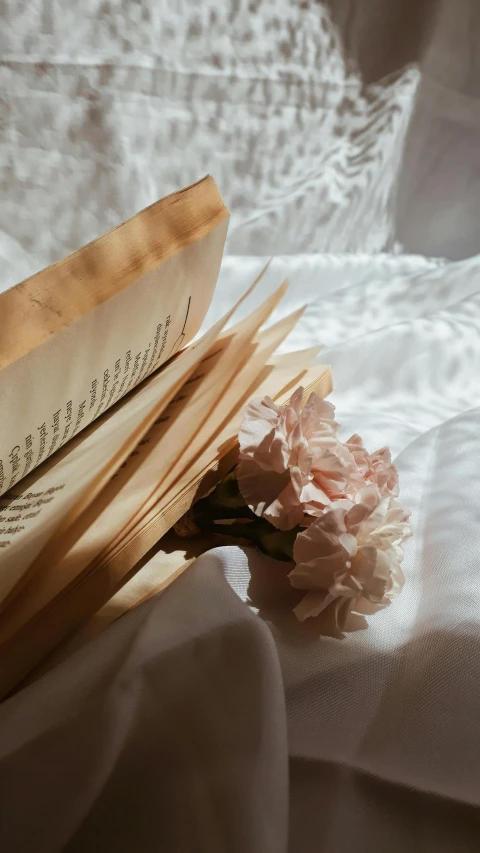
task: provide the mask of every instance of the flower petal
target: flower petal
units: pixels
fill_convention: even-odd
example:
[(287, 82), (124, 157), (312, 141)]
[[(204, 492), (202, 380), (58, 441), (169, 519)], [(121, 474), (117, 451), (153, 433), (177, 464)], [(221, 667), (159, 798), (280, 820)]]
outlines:
[(386, 495), (397, 496), (399, 491), (399, 483), (398, 472), (395, 466), (392, 462), (391, 453), (388, 447), (384, 447), (371, 454), (370, 461), (372, 469), (372, 476), (373, 480), (377, 485), (382, 495)]
[(239, 461), (238, 472), (238, 483), (240, 491), (247, 505), (256, 515), (266, 517), (276, 528), (284, 530), (289, 529), (301, 523), (304, 515), (302, 506), (293, 487), (289, 471), (287, 470), (282, 473), (264, 470), (253, 461), (248, 459), (244, 459)]
[(339, 534), (347, 532), (343, 522), (345, 510), (337, 509), (324, 514), (296, 537), (293, 554), (296, 564), (305, 563), (327, 556), (335, 554), (339, 550), (343, 552), (345, 562), (348, 557), (347, 552), (339, 544)]
[(289, 405), (294, 411), (298, 418), (301, 412), (301, 405), (304, 393), (304, 389), (303, 386), (299, 386), (295, 391), (292, 396)]
[(279, 425), (281, 412), (281, 408), (276, 405), (268, 396), (262, 399), (258, 398), (251, 400), (246, 409), (242, 423), (238, 435), (241, 455), (251, 455), (266, 436), (268, 434)]
[(337, 551), (331, 554), (315, 558), (310, 561), (297, 564), (288, 576), (293, 587), (303, 589), (321, 589), (328, 590), (335, 582), (335, 575), (339, 575), (345, 572), (345, 554), (342, 549), (338, 549)]
[(262, 513), (263, 517), (272, 523), (272, 525), (281, 530), (289, 530), (302, 523), (304, 514), (303, 507), (298, 499), (291, 480), (288, 484), (270, 504), (264, 506)]
[(304, 621), (308, 618), (318, 616), (332, 600), (329, 596), (327, 592), (311, 591), (306, 594), (294, 609), (294, 612), (299, 621)]

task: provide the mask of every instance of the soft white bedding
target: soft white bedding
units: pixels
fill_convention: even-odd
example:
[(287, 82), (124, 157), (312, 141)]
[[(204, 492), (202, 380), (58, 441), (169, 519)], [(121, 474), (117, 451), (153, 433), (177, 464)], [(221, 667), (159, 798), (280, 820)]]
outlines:
[[(480, 258), (454, 263), (438, 263), (406, 258), (336, 258), (294, 260), (290, 265), (296, 305), (302, 279), (307, 287), (314, 277), (318, 296), (310, 306), (295, 337), (295, 345), (323, 340), (328, 345), (318, 358), (332, 364), (338, 418), (348, 434), (357, 430), (372, 449), (386, 441), (393, 449), (400, 475), (402, 501), (411, 508), (414, 536), (405, 547), (406, 588), (389, 609), (368, 619), (368, 629), (350, 633), (345, 641), (317, 639), (291, 625), (279, 607), (264, 615), (272, 621), (285, 685), (291, 754), (320, 764), (326, 786), (342, 769), (348, 794), (346, 802), (334, 795), (334, 815), (324, 815), (320, 824), (329, 824), (327, 850), (347, 849), (365, 835), (359, 849), (387, 849), (382, 802), (368, 795), (368, 806), (350, 790), (351, 770), (366, 772), (379, 779), (478, 807), (480, 787), (476, 733), (480, 716), (480, 697), (476, 686), (480, 649), (480, 491), (479, 442), (480, 414)], [(247, 597), (248, 561), (225, 550), (217, 558), (233, 587)], [(388, 849), (399, 850), (414, 844), (419, 816), (409, 808), (388, 842)], [(471, 849), (458, 835), (455, 847), (443, 828), (436, 833), (428, 821), (420, 850)], [(315, 779), (315, 769), (310, 765), (304, 779)], [(310, 845), (292, 849), (316, 849), (311, 835)], [(273, 266), (285, 270), (285, 258)]]
[(217, 294), (207, 321), (213, 320), (254, 277), (266, 256), (276, 255), (257, 298), (287, 276), (292, 284), (281, 313), (309, 302), (307, 313), (287, 344), (294, 348), (325, 343), (320, 359), (332, 364), (338, 418), (346, 432), (359, 431), (370, 448), (390, 443), (400, 471), (402, 501), (411, 508), (414, 533), (405, 550), (406, 587), (393, 605), (341, 641), (315, 637), (274, 605), (254, 616), (244, 603), (251, 574), (260, 582), (269, 562), (239, 549), (218, 549), (205, 556), (168, 591), (120, 621), (102, 637), (0, 707), (0, 839), (5, 850), (228, 851), (423, 851), (477, 851), (480, 834), (479, 674), (480, 664), (480, 264), (478, 170), (478, 81), (467, 49), (480, 31), (477, 6), (464, 0), (449, 41), (451, 5), (445, 2), (421, 74), (406, 62), (386, 78), (364, 81), (342, 40), (349, 27), (362, 40), (362, 22), (351, 4), (265, 2), (255, 11), (243, 2), (117, 3), (89, 0), (78, 14), (67, 0), (4, 3), (0, 162), (0, 290), (101, 233), (159, 196), (212, 171), (232, 208), (232, 227)]

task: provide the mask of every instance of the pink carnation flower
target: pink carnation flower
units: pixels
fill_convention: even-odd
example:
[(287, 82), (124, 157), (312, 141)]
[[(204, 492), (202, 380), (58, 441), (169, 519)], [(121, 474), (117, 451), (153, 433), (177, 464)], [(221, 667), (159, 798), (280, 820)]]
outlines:
[(371, 454), (370, 459), (372, 480), (378, 487), (382, 495), (391, 495), (395, 497), (399, 495), (399, 483), (398, 472), (391, 460), (391, 454), (388, 447), (384, 447)]
[(354, 501), (356, 493), (370, 482), (378, 485), (381, 495), (398, 495), (398, 476), (387, 447), (371, 455), (366, 450), (360, 437), (354, 434), (345, 444), (339, 440), (334, 406), (312, 393), (303, 409), (301, 404), (304, 391), (300, 386), (294, 393), (288, 405), (279, 407), (268, 397), (252, 400), (247, 408), (239, 434), (240, 449), (238, 475), (239, 488), (246, 503), (255, 514), (264, 517), (276, 527), (283, 530), (311, 523), (312, 516), (320, 516), (332, 501), (347, 498)]
[[(301, 405), (304, 389), (300, 387), (294, 393), (288, 405), (279, 407), (268, 397), (252, 400), (247, 408), (239, 434), (240, 455), (238, 481), (241, 494), (252, 511), (270, 521), (275, 527), (284, 530), (309, 522), (308, 516), (320, 514), (331, 501), (354, 495), (362, 478), (354, 453), (338, 439), (334, 406), (312, 393), (303, 409)], [(360, 455), (364, 450), (356, 446), (354, 451)]]
[(332, 616), (336, 627), (342, 631), (349, 611), (360, 609), (365, 601), (376, 607), (385, 607), (396, 596), (403, 586), (404, 578), (400, 565), (403, 557), (402, 543), (411, 532), (407, 522), (408, 514), (390, 494), (382, 495), (378, 485), (367, 485), (357, 493), (355, 502), (344, 500), (335, 502), (305, 530), (297, 536), (294, 547), (295, 567), (289, 576), (292, 586), (308, 591), (294, 611), (300, 620), (323, 613)]

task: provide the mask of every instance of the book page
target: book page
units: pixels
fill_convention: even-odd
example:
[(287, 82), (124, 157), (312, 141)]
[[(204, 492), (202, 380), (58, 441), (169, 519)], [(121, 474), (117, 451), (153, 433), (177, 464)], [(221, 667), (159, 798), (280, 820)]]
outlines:
[[(148, 513), (142, 516), (133, 530), (129, 530), (119, 543), (115, 543), (105, 561), (119, 576), (134, 565), (176, 522), (188, 509), (194, 501), (208, 492), (236, 464), (237, 452), (237, 436), (247, 400), (243, 400), (239, 406), (212, 443), (208, 445), (184, 474), (170, 489), (156, 506), (151, 507)], [(329, 367), (324, 365), (311, 369), (310, 377), (304, 379), (297, 375), (296, 387), (306, 381), (310, 382), (312, 389), (325, 396), (331, 391), (331, 373)], [(271, 388), (276, 375), (274, 370), (264, 385)], [(280, 370), (277, 379), (285, 379)], [(257, 390), (247, 396), (257, 396)]]
[[(168, 467), (159, 478), (155, 488), (121, 532), (121, 539), (128, 537), (129, 530), (136, 526), (140, 518), (159, 502), (162, 496), (176, 481), (185, 467), (189, 466), (206, 443), (210, 444), (214, 439), (220, 425), (225, 420), (263, 367), (269, 356), (293, 327), (302, 313), (301, 309), (267, 331), (257, 344), (251, 341), (252, 336), (268, 318), (285, 293), (286, 287), (285, 283), (250, 315), (226, 333), (234, 335), (230, 361), (222, 358), (215, 375), (212, 374), (207, 394), (204, 388), (194, 392), (188, 406), (179, 415), (170, 428), (178, 435), (182, 435), (181, 453), (170, 453)], [(194, 433), (192, 429), (193, 422), (197, 425)], [(168, 434), (164, 437), (168, 443)]]
[[(0, 297), (0, 407), (2, 422), (0, 437), (0, 496), (11, 489), (175, 354), (196, 334), (209, 306), (218, 275), (229, 217), (216, 188), (197, 209), (184, 208), (186, 233), (173, 215), (172, 205), (154, 222), (159, 235), (152, 233), (152, 219), (142, 225), (144, 212), (105, 237)], [(203, 222), (202, 214), (211, 217)], [(160, 241), (163, 232), (166, 244)]]
[[(263, 271), (227, 314), (205, 335), (173, 359), (163, 370), (144, 382), (142, 389), (131, 393), (124, 404), (117, 404), (115, 416), (101, 418), (102, 431), (98, 433), (94, 425), (72, 442), (40, 471), (44, 476), (39, 484), (37, 474), (31, 475), (23, 485), (23, 492), (10, 490), (3, 498), (7, 509), (13, 498), (15, 507), (26, 510), (21, 517), (22, 523), (17, 530), (10, 526), (4, 530), (5, 535), (17, 534), (15, 540), (6, 539), (2, 550), (7, 552), (0, 561), (0, 610), (8, 604), (12, 596), (17, 595), (19, 586), (37, 572), (43, 572), (42, 578), (48, 579), (53, 571), (55, 580), (58, 561), (71, 547), (95, 517), (85, 512), (130, 452), (132, 457), (140, 455), (137, 445), (143, 446), (142, 438), (197, 364), (202, 362), (213, 342), (238, 308), (254, 289), (262, 277)], [(203, 366), (198, 371), (202, 377), (212, 371), (229, 342), (234, 340), (237, 350), (243, 343), (246, 330), (254, 329), (268, 313), (270, 304), (276, 304), (281, 295), (276, 294), (248, 320), (240, 324), (241, 333), (238, 338), (232, 330), (223, 336), (208, 358), (208, 371)], [(53, 492), (61, 490), (62, 498), (60, 504), (57, 500), (50, 513), (29, 512), (28, 498), (24, 507), (20, 498), (28, 494), (33, 482), (37, 491), (32, 493), (40, 498), (39, 485), (50, 492), (44, 503), (51, 503)], [(156, 398), (155, 406), (150, 408), (146, 419), (141, 420), (139, 402), (145, 402), (150, 387)], [(160, 418), (156, 431), (159, 435), (168, 428), (169, 418)], [(112, 430), (117, 432), (117, 442), (109, 445), (109, 434)], [(112, 483), (105, 503), (112, 497)], [(82, 466), (79, 477), (76, 470), (79, 461)], [(196, 430), (196, 419), (190, 419), (190, 423)], [(160, 394), (160, 389), (167, 389), (168, 396)], [(213, 387), (218, 376), (214, 373)], [(83, 442), (87, 437), (89, 441), (84, 447)], [(181, 454), (181, 443), (176, 451)], [(104, 442), (97, 441), (100, 434)], [(126, 475), (132, 472), (131, 464)], [(194, 390), (195, 385), (186, 384)]]
[[(279, 354), (274, 354), (269, 361), (278, 370), (284, 369), (290, 372), (296, 367), (300, 369), (308, 369), (312, 364), (323, 348), (322, 344), (305, 349)], [(262, 394), (267, 395), (269, 390), (265, 390)]]
[[(37, 605), (53, 595), (53, 590), (75, 576), (118, 535), (169, 469), (177, 455), (188, 452), (198, 427), (222, 394), (230, 376), (238, 368), (240, 351), (246, 359), (250, 352), (249, 340), (269, 314), (284, 292), (283, 288), (274, 294), (247, 319), (218, 338), (218, 331), (208, 333), (203, 340), (216, 340), (208, 351), (203, 348), (203, 357), (178, 395), (150, 428), (142, 442), (136, 441), (133, 454), (92, 504), (88, 514), (79, 520), (80, 539), (75, 548), (75, 524), (65, 532), (70, 552), (61, 560), (66, 549), (59, 540), (57, 519), (56, 536), (51, 536), (55, 515), (52, 507), (50, 529), (45, 514), (36, 526), (30, 521), (29, 535), (18, 541), (17, 554), (21, 545), (31, 553), (35, 547), (38, 555), (31, 566), (32, 579), (30, 597)], [(271, 348), (260, 347), (254, 361), (256, 373), (262, 368), (267, 357), (290, 330), (297, 315), (293, 319), (281, 321), (280, 331), (268, 330), (265, 334)], [(64, 470), (66, 463), (74, 473), (78, 458), (92, 453), (91, 442), (85, 448), (82, 441), (75, 453), (68, 453), (60, 471)], [(108, 430), (112, 428), (111, 417), (100, 430), (93, 431), (93, 447), (98, 454), (105, 451), (97, 436), (102, 435), (108, 442)], [(131, 419), (125, 419), (119, 430), (124, 437), (131, 428)], [(38, 554), (38, 541), (44, 542), (50, 532), (50, 541)], [(21, 564), (15, 561), (16, 553), (12, 550), (11, 562), (19, 572)], [(49, 477), (58, 481), (59, 465)], [(84, 478), (75, 493), (81, 488), (85, 489)], [(198, 353), (199, 343), (191, 347)], [(122, 409), (117, 417), (125, 417)], [(231, 312), (221, 322), (227, 322)], [(68, 495), (73, 500), (71, 488)], [(20, 607), (15, 600), (15, 609)]]
[[(195, 541), (189, 545), (169, 535), (165, 537), (169, 550), (159, 550), (160, 558), (155, 560), (155, 571), (150, 567), (146, 569), (141, 577), (133, 576), (128, 582), (102, 609), (101, 621), (105, 624), (108, 612), (116, 618), (124, 612), (147, 598), (148, 587), (151, 595), (167, 586), (170, 572), (172, 582), (181, 572), (181, 568), (186, 569), (194, 560), (180, 563), (186, 551), (195, 549)], [(312, 391), (324, 397), (331, 393), (332, 387), (330, 367), (323, 365), (311, 368), (306, 360), (303, 370), (298, 374), (298, 360), (292, 357), (292, 365), (290, 369), (286, 365), (289, 354), (285, 354), (282, 358), (282, 365), (280, 369), (274, 368), (268, 377), (255, 391), (255, 396), (262, 396), (268, 393), (279, 404), (286, 403), (292, 393), (301, 383), (305, 389), (305, 400)], [(225, 426), (215, 443), (217, 447), (237, 445), (237, 437), (244, 411), (243, 403), (229, 424)], [(192, 490), (196, 489), (199, 476), (184, 485), (183, 495), (171, 493), (171, 503), (164, 508), (167, 516), (173, 505), (179, 501), (190, 507)], [(204, 463), (204, 472), (216, 464), (211, 452), (207, 451), (198, 461), (198, 469)], [(230, 459), (235, 459), (237, 450), (235, 446), (235, 453), (230, 455)], [(202, 484), (202, 494), (209, 490)], [(205, 551), (205, 540), (199, 540)], [(231, 466), (229, 461), (225, 467)]]
[[(45, 544), (62, 525), (68, 513), (79, 504), (84, 509), (95, 497), (99, 490), (135, 447), (211, 347), (229, 316), (229, 314), (198, 341), (180, 354), (162, 371), (153, 376), (131, 394), (127, 400), (117, 406), (71, 443), (53, 459), (19, 485), (0, 497), (0, 603), (4, 606), (28, 570), (35, 568), (34, 559)], [(57, 550), (53, 541), (53, 551), (44, 555), (51, 563)]]
[[(192, 540), (182, 539), (170, 532), (161, 539), (159, 544), (136, 565), (126, 583), (76, 632), (56, 649), (33, 675), (37, 677), (99, 634), (120, 617), (150, 597), (164, 589), (189, 567), (200, 554), (217, 545), (218, 541), (214, 536), (196, 538)], [(319, 347), (275, 357), (271, 359), (273, 369), (260, 387), (255, 392), (255, 396), (271, 395), (278, 403), (285, 402), (298, 385), (303, 384), (308, 393), (314, 391), (324, 397), (331, 391), (331, 376), (329, 370), (323, 366), (309, 369), (311, 361), (317, 354)], [(217, 446), (228, 439), (235, 439), (243, 412), (243, 407), (239, 416), (217, 441)], [(291, 367), (287, 366), (291, 356)], [(300, 360), (303, 354), (303, 365)], [(278, 361), (281, 366), (275, 366)]]
[[(225, 371), (226, 347), (232, 347), (232, 339), (228, 335), (219, 339), (209, 353), (148, 433), (89, 510), (89, 523), (85, 533), (63, 559), (59, 574), (63, 581), (77, 576), (84, 566), (94, 559), (96, 563), (102, 562), (102, 554), (113, 548), (116, 537), (123, 539), (137, 508), (143, 507), (147, 498), (153, 493), (158, 482), (162, 482), (162, 471), (168, 470), (165, 461), (170, 441), (168, 433), (170, 428), (176, 432), (183, 415), (186, 421), (193, 421), (191, 414), (196, 400), (205, 400), (210, 389), (218, 386), (216, 377), (220, 360)], [(216, 441), (215, 434), (223, 420), (228, 422), (231, 408), (239, 406), (239, 394), (243, 403), (249, 395), (242, 388), (250, 389), (255, 378), (261, 375), (266, 360), (285, 338), (294, 326), (301, 312), (296, 312), (258, 335), (253, 354), (222, 397), (221, 404), (214, 408), (215, 423), (209, 418), (191, 441), (183, 450), (182, 457), (188, 463), (201, 450), (206, 440), (210, 447)], [(235, 364), (238, 347), (228, 356)]]
[[(214, 547), (217, 540), (207, 541), (203, 538), (188, 543), (169, 533), (160, 540), (160, 546), (154, 557), (136, 574), (101, 608), (99, 622), (105, 625), (108, 619), (112, 621), (153, 594), (163, 589), (194, 561), (189, 555), (194, 550), (198, 555), (209, 547)], [(274, 367), (268, 377), (255, 391), (255, 396), (271, 395), (278, 404), (285, 403), (296, 388), (302, 383), (306, 390), (305, 397), (313, 391), (324, 397), (331, 393), (332, 387), (330, 369), (326, 366), (310, 367), (307, 360), (304, 365), (304, 369), (297, 373), (299, 366), (296, 358), (292, 358), (292, 368), (287, 368), (286, 363), (290, 354), (281, 355), (282, 365), (281, 369)], [(235, 450), (235, 454), (230, 454), (230, 459), (235, 458), (238, 431), (243, 417), (244, 408), (243, 404), (229, 425), (224, 428), (216, 441), (217, 447), (229, 445)], [(198, 477), (184, 486), (183, 495), (172, 494), (172, 502), (164, 508), (164, 518), (178, 501), (190, 507), (192, 490), (197, 488)], [(207, 452), (199, 462), (199, 468), (202, 462), (206, 465), (205, 470), (209, 470), (215, 463), (212, 459), (212, 454)], [(202, 493), (209, 490), (202, 485)], [(175, 507), (175, 517), (179, 513)], [(229, 461), (225, 467), (231, 466)]]
[[(309, 386), (325, 396), (331, 391), (331, 373), (328, 367), (322, 366), (298, 372), (298, 368), (295, 364), (291, 369), (277, 369), (272, 366), (268, 379), (262, 382), (263, 371), (259, 376), (260, 386), (254, 383), (238, 404), (231, 419), (227, 420), (216, 437), (212, 439), (181, 482), (172, 487), (159, 504), (143, 517), (136, 527), (115, 546), (108, 548), (104, 553), (97, 556), (90, 565), (90, 573), (101, 571), (108, 575), (109, 583), (118, 585), (135, 564), (144, 556), (187, 510), (195, 499), (205, 493), (235, 464), (237, 453), (237, 435), (246, 403), (253, 394), (266, 393), (265, 388), (276, 398), (287, 399), (294, 388), (305, 381)], [(79, 571), (84, 563), (86, 554), (92, 555), (97, 552), (102, 537), (106, 539), (107, 523), (110, 522), (110, 533), (115, 527), (114, 509), (115, 502), (103, 518), (99, 518), (82, 542), (66, 557), (62, 565), (61, 577), (79, 578)], [(286, 319), (277, 325), (284, 326), (284, 334), (289, 334), (285, 331)]]
[[(21, 596), (19, 603), (0, 628), (0, 653), (2, 660), (0, 671), (0, 696), (4, 696), (62, 639), (111, 596), (119, 579), (121, 569), (131, 568), (136, 561), (130, 562), (132, 554), (124, 553), (118, 566), (113, 564), (85, 573), (61, 590), (54, 600), (50, 598), (41, 606), (42, 588), (33, 582)], [(283, 385), (287, 380), (290, 396), (292, 380), (297, 385), (298, 375), (295, 368), (295, 380), (287, 378), (288, 370), (273, 371), (267, 390), (278, 399), (275, 389), (275, 379)], [(331, 383), (329, 370), (325, 368), (316, 368), (314, 385), (321, 394), (330, 391)], [(184, 570), (184, 561), (179, 561), (178, 554), (172, 557), (163, 579), (165, 585)], [(184, 503), (186, 510), (194, 498), (194, 493)], [(171, 510), (167, 510), (163, 517), (168, 520)], [(177, 519), (182, 513), (181, 507), (175, 514)], [(309, 382), (307, 372), (304, 382)], [(62, 580), (57, 571), (57, 581)], [(43, 580), (36, 577), (34, 581)]]

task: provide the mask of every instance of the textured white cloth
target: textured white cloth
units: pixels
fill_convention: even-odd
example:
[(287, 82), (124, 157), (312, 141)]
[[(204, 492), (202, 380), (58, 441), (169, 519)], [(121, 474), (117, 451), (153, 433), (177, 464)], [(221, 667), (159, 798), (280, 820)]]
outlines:
[[(2, 849), (16, 851), (231, 851), (357, 853), (468, 853), (478, 850), (480, 835), (480, 582), (480, 288), (478, 162), (478, 11), (473, 3), (304, 2), (237, 2), (119, 3), (90, 0), (79, 10), (68, 0), (17, 5), (4, 1), (2, 121), (0, 125), (0, 287), (5, 287), (102, 232), (157, 197), (210, 171), (215, 175), (233, 212), (228, 251), (208, 322), (221, 314), (258, 271), (265, 256), (277, 253), (256, 299), (288, 276), (292, 287), (276, 318), (308, 301), (309, 309), (284, 348), (326, 344), (320, 359), (332, 365), (338, 418), (346, 432), (359, 431), (370, 450), (389, 442), (399, 467), (402, 501), (411, 509), (414, 535), (405, 548), (405, 589), (389, 609), (357, 624), (342, 641), (319, 637), (272, 596), (269, 579), (279, 566), (251, 551), (217, 549), (204, 556), (166, 592), (138, 608), (78, 653), (0, 707), (0, 838)], [(418, 71), (419, 9), (428, 7), (429, 36)], [(406, 30), (405, 48), (397, 64), (388, 65)], [(397, 240), (420, 255), (392, 253)]]
[[(204, 0), (117, 2), (113, 0), (85, 0), (80, 11), (71, 0), (33, 0), (27, 5), (3, 0), (5, 24), (0, 30), (2, 107), (0, 130), (0, 228), (7, 236), (6, 250), (10, 256), (17, 246), (31, 256), (31, 272), (64, 256), (164, 195), (212, 171), (232, 212), (228, 251), (243, 254), (276, 254), (286, 252), (381, 250), (393, 239), (393, 187), (420, 74), (412, 67), (399, 70), (381, 84), (364, 82), (349, 61), (327, 5), (313, 2), (291, 3), (287, 0), (262, 0), (257, 10), (250, 0)], [(9, 284), (16, 283), (15, 265), (6, 276)]]

